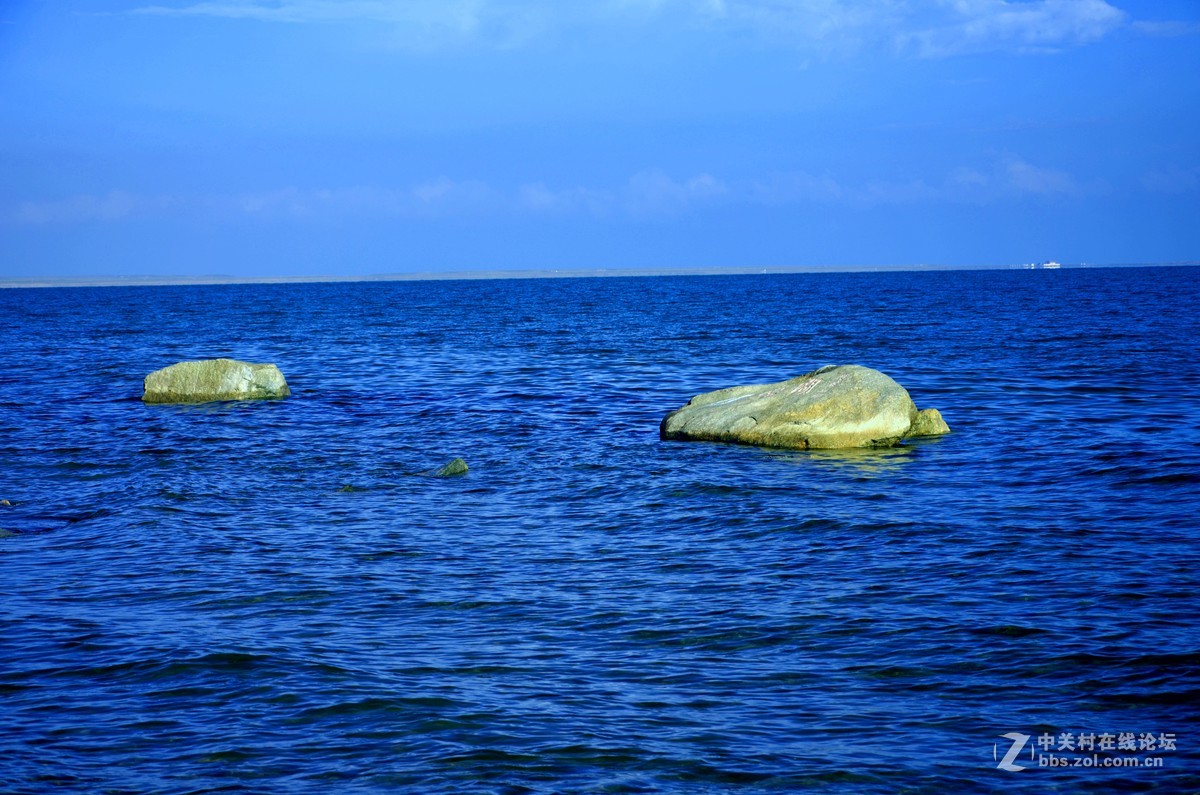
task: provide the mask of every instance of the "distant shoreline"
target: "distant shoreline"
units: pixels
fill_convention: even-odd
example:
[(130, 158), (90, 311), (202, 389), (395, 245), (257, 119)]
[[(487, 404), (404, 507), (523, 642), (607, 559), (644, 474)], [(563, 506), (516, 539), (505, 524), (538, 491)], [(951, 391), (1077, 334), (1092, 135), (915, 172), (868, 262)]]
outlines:
[[(375, 274), (352, 276), (309, 276), (243, 277), (227, 275), (183, 276), (104, 276), (49, 279), (0, 279), (0, 289), (72, 287), (183, 286), (250, 284), (352, 283), (361, 282), (481, 280), (687, 276), (802, 274), (865, 272), (988, 271), (1033, 269), (1027, 265), (961, 266), (931, 265), (899, 265), (895, 266), (815, 266), (679, 268), (621, 268), (464, 271)], [(1063, 264), (1062, 269), (1096, 268), (1183, 267), (1200, 265), (1200, 261), (1149, 263)]]

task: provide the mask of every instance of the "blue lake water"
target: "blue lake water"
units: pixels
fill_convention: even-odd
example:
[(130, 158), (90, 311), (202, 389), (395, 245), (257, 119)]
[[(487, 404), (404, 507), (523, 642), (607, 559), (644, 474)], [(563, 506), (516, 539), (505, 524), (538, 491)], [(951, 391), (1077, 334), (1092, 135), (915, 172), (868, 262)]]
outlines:
[[(1200, 268), (878, 273), (538, 280), (0, 290), (0, 499), (0, 527), (15, 534), (0, 539), (0, 790), (7, 793), (394, 792), (573, 793), (1200, 792), (1200, 312)], [(736, 384), (776, 381), (837, 362), (875, 366), (906, 386), (919, 406), (940, 408), (954, 433), (888, 450), (808, 453), (658, 440), (658, 421), (697, 393)], [(278, 363), (294, 391), (286, 401), (143, 406), (141, 378), (177, 360), (222, 356)], [(1154, 748), (1100, 750), (1092, 767), (1039, 767), (1038, 757), (1086, 734), (1153, 738)], [(1030, 736), (1012, 771), (997, 768), (1014, 732)], [(459, 455), (471, 472), (444, 480), (423, 475)], [(1161, 768), (1104, 767), (1134, 758), (1161, 758)]]

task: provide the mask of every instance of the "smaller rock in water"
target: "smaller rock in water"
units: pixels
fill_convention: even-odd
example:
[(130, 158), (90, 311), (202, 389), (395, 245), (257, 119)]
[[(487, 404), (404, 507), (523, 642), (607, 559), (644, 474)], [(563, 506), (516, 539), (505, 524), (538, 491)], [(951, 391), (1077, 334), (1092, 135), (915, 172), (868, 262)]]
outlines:
[(144, 380), (143, 402), (151, 404), (178, 403), (202, 403), (215, 401), (282, 398), (290, 395), (290, 390), (279, 368), (273, 364), (258, 364), (223, 358), (217, 359), (181, 362), (151, 373)]
[(935, 436), (949, 433), (950, 429), (937, 409), (930, 408), (919, 411), (907, 435), (909, 437)]
[(16, 537), (19, 534), (5, 529), (0, 529), (0, 538)]
[(10, 507), (13, 505), (12, 504), (9, 500), (5, 499), (0, 499), (0, 506), (6, 507)]
[(468, 466), (464, 459), (460, 458), (454, 458), (434, 473), (434, 477), (450, 477), (464, 474), (468, 472)]

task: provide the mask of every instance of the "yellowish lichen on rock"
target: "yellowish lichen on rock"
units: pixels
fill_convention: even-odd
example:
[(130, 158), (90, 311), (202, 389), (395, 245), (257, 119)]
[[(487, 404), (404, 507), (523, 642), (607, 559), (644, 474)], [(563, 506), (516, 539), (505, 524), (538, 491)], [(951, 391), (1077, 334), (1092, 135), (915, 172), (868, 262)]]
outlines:
[(907, 436), (911, 437), (943, 435), (951, 431), (938, 410), (930, 408), (919, 411), (916, 419)]
[(145, 378), (143, 400), (147, 403), (201, 403), (214, 401), (281, 398), (290, 395), (290, 390), (279, 368), (273, 364), (258, 364), (224, 358), (181, 362), (151, 373)]
[[(667, 415), (660, 425), (660, 437), (665, 440), (699, 440), (728, 442), (789, 449), (831, 449), (893, 446), (911, 434), (922, 417), (905, 388), (878, 370), (856, 365), (829, 366), (792, 379), (775, 383), (732, 387), (695, 396), (685, 406)], [(948, 427), (938, 432), (930, 420), (921, 425), (923, 435), (948, 432)]]

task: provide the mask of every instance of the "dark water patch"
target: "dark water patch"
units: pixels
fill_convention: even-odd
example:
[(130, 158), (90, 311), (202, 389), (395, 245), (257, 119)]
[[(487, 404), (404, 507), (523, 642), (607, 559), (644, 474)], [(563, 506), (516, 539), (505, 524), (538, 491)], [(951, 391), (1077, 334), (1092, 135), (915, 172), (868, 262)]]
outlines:
[(995, 636), (1013, 638), (1021, 638), (1044, 634), (1049, 631), (1043, 628), (1015, 625), (997, 625), (972, 629), (971, 633), (984, 636)]

